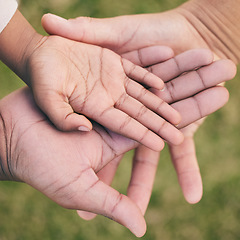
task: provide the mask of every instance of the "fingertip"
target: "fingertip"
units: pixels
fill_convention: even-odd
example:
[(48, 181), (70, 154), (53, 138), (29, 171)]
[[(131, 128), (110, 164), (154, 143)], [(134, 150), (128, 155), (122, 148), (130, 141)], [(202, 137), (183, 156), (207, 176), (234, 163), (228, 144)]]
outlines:
[(145, 220), (144, 223), (144, 227), (138, 229), (140, 230), (133, 232), (133, 233), (136, 237), (140, 238), (144, 236), (147, 230), (147, 226)]
[(175, 145), (179, 145), (183, 143), (184, 139), (184, 136), (182, 132), (180, 131), (179, 130), (178, 134), (175, 139)]
[(234, 78), (237, 72), (237, 67), (235, 63), (234, 65), (234, 62), (229, 59), (222, 59), (224, 60), (219, 60), (221, 61), (225, 64), (222, 65), (224, 71), (226, 75), (226, 80), (230, 80)]
[(183, 134), (180, 130), (176, 130), (173, 136), (170, 137), (172, 138), (167, 141), (166, 142), (174, 146), (177, 146), (183, 143), (184, 139), (184, 135)]
[(165, 85), (164, 81), (160, 78), (156, 76), (154, 77), (158, 78), (158, 81), (157, 79), (154, 85), (154, 86), (151, 87), (154, 88), (158, 90), (163, 91), (166, 89), (165, 86)]
[(92, 130), (92, 123), (84, 116), (73, 112), (68, 114), (62, 119), (60, 117), (56, 119), (53, 122), (59, 130), (64, 131), (77, 131), (88, 132)]
[(182, 117), (180, 113), (176, 110), (173, 108), (174, 112), (174, 116), (171, 120), (171, 123), (177, 127), (180, 123), (182, 119)]
[[(149, 81), (147, 81), (147, 79), (144, 79), (145, 82), (146, 80), (146, 84), (148, 84), (148, 87), (150, 87), (154, 89), (161, 90), (159, 91), (164, 91), (165, 89), (165, 84), (163, 80), (161, 78), (154, 74), (150, 72), (148, 72)], [(149, 82), (149, 84), (148, 83)]]
[(150, 145), (146, 145), (144, 146), (148, 147), (154, 151), (159, 152), (163, 150), (165, 145), (164, 141), (160, 137), (156, 135), (156, 137), (159, 139), (154, 138), (156, 139), (152, 139), (152, 141), (151, 145), (149, 144)]
[(50, 34), (54, 34), (61, 33), (60, 31), (59, 33), (59, 28), (60, 30), (66, 25), (62, 25), (67, 23), (67, 20), (59, 16), (49, 13), (42, 15), (41, 23), (46, 32)]
[(78, 131), (87, 132), (91, 131), (91, 129), (86, 126), (81, 126), (77, 128)]
[[(207, 115), (213, 112), (213, 110), (212, 109), (215, 111), (222, 107), (228, 102), (229, 98), (229, 92), (225, 87), (219, 86), (217, 86), (211, 89), (208, 89), (208, 92), (206, 92), (210, 95), (211, 93), (211, 105), (209, 102), (208, 107), (209, 107), (211, 111), (210, 111), (207, 109), (205, 109), (209, 111), (204, 114)], [(205, 96), (203, 95), (199, 97), (201, 97), (205, 106), (206, 104), (207, 106), (207, 100), (209, 99), (204, 99)], [(211, 106), (216, 106), (215, 109)], [(213, 108), (211, 109), (210, 107), (211, 107)]]
[(178, 62), (181, 72), (183, 72), (196, 69), (197, 68), (208, 65), (212, 63), (214, 59), (214, 55), (213, 54), (209, 49), (202, 48), (200, 49), (192, 49), (182, 53), (176, 56), (175, 59)]
[[(228, 90), (227, 89), (227, 88), (220, 86), (218, 86), (218, 91), (219, 89), (222, 93), (221, 96), (219, 95), (219, 100), (221, 100), (223, 101), (223, 105), (227, 103), (229, 99), (230, 95)], [(220, 98), (221, 97), (221, 99)]]
[(164, 56), (168, 56), (166, 57), (165, 58), (169, 57), (168, 58), (170, 59), (171, 58), (175, 55), (173, 49), (167, 46), (162, 46), (161, 52), (162, 56), (164, 53)]
[(212, 51), (210, 49), (206, 48), (198, 48), (196, 49), (192, 49), (186, 52), (189, 54), (192, 54), (190, 55), (192, 59), (197, 59), (197, 60), (200, 66), (201, 65), (207, 65), (211, 64), (214, 60), (214, 55)]
[(126, 196), (125, 195), (121, 195), (121, 199), (117, 205), (115, 203), (114, 211), (110, 211), (112, 212), (104, 215), (107, 216), (111, 216), (112, 219), (121, 224), (127, 228), (137, 237), (142, 237), (146, 232), (147, 227), (146, 226), (146, 222), (143, 215), (142, 215), (141, 211), (137, 205), (130, 199)]
[(202, 52), (205, 64), (206, 65), (207, 65), (213, 62), (214, 60), (214, 56), (213, 52), (209, 49), (205, 48), (201, 49), (198, 50)]
[(186, 172), (181, 175), (179, 181), (180, 185), (182, 189), (183, 194), (186, 201), (191, 204), (195, 204), (199, 202), (202, 198), (203, 193), (203, 189), (201, 176), (199, 171), (192, 172), (190, 171), (191, 172)]
[(89, 221), (94, 219), (97, 215), (93, 213), (83, 211), (79, 211), (78, 209), (77, 213), (79, 216), (80, 217), (84, 220)]
[(51, 13), (47, 13), (42, 16), (42, 20), (46, 20), (49, 16), (50, 18), (52, 14)]
[(190, 192), (188, 192), (184, 193), (184, 197), (186, 201), (190, 204), (195, 204), (199, 202), (200, 202), (200, 201), (202, 198), (203, 193), (202, 188), (200, 189), (196, 189)]
[(173, 49), (167, 46), (161, 46), (155, 45), (157, 46), (152, 46), (144, 48), (141, 51), (142, 61), (141, 61), (143, 66), (145, 67), (153, 65), (166, 61), (171, 58), (174, 57), (174, 53)]
[(67, 20), (57, 15), (50, 13), (46, 13), (48, 14), (44, 14), (42, 18), (42, 20), (55, 20), (65, 22), (67, 22)]

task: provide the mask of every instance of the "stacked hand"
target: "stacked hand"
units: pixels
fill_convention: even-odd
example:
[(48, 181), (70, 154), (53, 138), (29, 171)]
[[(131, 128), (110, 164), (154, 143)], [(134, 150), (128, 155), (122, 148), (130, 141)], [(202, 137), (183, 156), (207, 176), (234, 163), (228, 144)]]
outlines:
[[(13, 180), (26, 182), (65, 208), (76, 209), (83, 218), (90, 219), (97, 214), (102, 214), (126, 226), (137, 236), (142, 236), (147, 228), (143, 216), (148, 205), (160, 151), (163, 147), (163, 140), (167, 141), (185, 198), (192, 203), (198, 202), (202, 194), (202, 184), (194, 149), (193, 134), (204, 117), (222, 107), (228, 101), (228, 93), (226, 89), (217, 85), (234, 77), (236, 70), (235, 64), (228, 60), (213, 62), (214, 55), (207, 49), (185, 50), (202, 47), (208, 48), (209, 43), (187, 19), (185, 10), (179, 8), (168, 13), (158, 14), (120, 17), (102, 20), (83, 18), (68, 21), (52, 15), (46, 15), (43, 19), (43, 25), (47, 32), (58, 36), (43, 37), (37, 33), (17, 10), (14, 16), (0, 36), (0, 58), (24, 80), (32, 88), (33, 96), (27, 88), (15, 92), (0, 101), (0, 129), (2, 130), (0, 160), (0, 180)], [(127, 196), (121, 194), (109, 186), (124, 153), (137, 147), (133, 161), (133, 168)], [(177, 55), (174, 57), (173, 51), (168, 47), (160, 47), (156, 45), (169, 45)], [(225, 55), (219, 51), (214, 53), (215, 57)]]
[[(47, 114), (50, 119), (59, 129), (64, 131), (75, 130), (89, 130), (92, 128), (91, 123), (85, 116), (90, 118), (111, 130), (131, 138), (154, 150), (159, 151), (163, 149), (164, 144), (162, 138), (174, 144), (178, 144), (182, 142), (183, 138), (181, 133), (172, 124), (178, 124), (180, 121), (180, 114), (154, 94), (144, 88), (141, 84), (158, 89), (162, 89), (164, 85), (163, 81), (145, 69), (140, 67), (121, 57), (110, 50), (103, 48), (70, 40), (56, 36), (50, 36), (44, 38), (30, 56), (28, 60), (29, 76), (35, 100), (42, 110)], [(162, 47), (161, 59), (165, 60), (171, 57), (172, 51), (168, 48)], [(154, 51), (155, 48), (151, 49), (142, 49), (142, 51)], [(152, 65), (152, 61), (157, 59), (150, 59)]]
[[(55, 34), (79, 41), (94, 44), (111, 49), (123, 56), (130, 51), (138, 51), (138, 49), (154, 45), (166, 45), (171, 47), (176, 54), (195, 48), (209, 48), (210, 45), (214, 51), (214, 58), (217, 59), (220, 57), (225, 56), (225, 52), (215, 46), (216, 36), (206, 29), (206, 38), (203, 32), (205, 28), (199, 29), (193, 23), (195, 17), (182, 6), (173, 10), (163, 13), (127, 16), (123, 16), (106, 19), (96, 19), (83, 17), (67, 20), (48, 14), (43, 17), (42, 23), (46, 31), (51, 34)], [(191, 203), (196, 203), (201, 199), (202, 193), (202, 182), (196, 157), (193, 137), (195, 132), (203, 121), (200, 120), (183, 129), (182, 132), (185, 137), (183, 143), (177, 146), (169, 144), (170, 153), (179, 178), (179, 182), (186, 200)], [(149, 149), (141, 147), (141, 151), (137, 149), (136, 156), (145, 155), (149, 154), (154, 162), (158, 162), (158, 155), (149, 153)], [(154, 68), (148, 69), (164, 79), (165, 77), (161, 71)], [(193, 22), (189, 21), (190, 17), (193, 17)], [(165, 101), (169, 101), (169, 95), (167, 99), (163, 98)], [(161, 98), (167, 94), (160, 94)], [(213, 74), (219, 74), (215, 70)], [(140, 65), (145, 65), (140, 62)], [(185, 62), (186, 65), (190, 62)], [(186, 86), (184, 84), (183, 90)]]
[[(151, 188), (156, 168), (158, 153), (141, 146), (136, 153), (134, 160), (134, 166), (127, 196), (121, 194), (109, 186), (121, 157), (125, 152), (138, 146), (137, 142), (112, 132), (95, 123), (91, 132), (63, 132), (58, 130), (50, 123), (48, 119), (36, 106), (29, 90), (25, 88), (13, 93), (0, 101), (1, 124), (4, 128), (5, 135), (1, 140), (2, 149), (6, 148), (6, 154), (1, 155), (3, 172), (0, 178), (22, 181), (27, 183), (40, 191), (63, 207), (91, 212), (90, 214), (84, 213), (85, 218), (93, 217), (92, 213), (105, 215), (130, 229), (137, 236), (141, 236), (145, 233), (146, 227), (143, 216), (148, 202), (148, 195), (142, 193)], [(173, 108), (177, 109), (183, 118), (179, 126), (183, 127), (211, 113), (224, 105), (228, 99), (228, 91), (223, 87), (214, 87), (219, 83), (232, 78), (235, 73), (235, 67), (231, 61), (225, 60), (212, 63), (212, 56), (209, 50), (194, 50), (179, 55), (162, 63), (151, 67), (153, 71), (160, 68), (164, 69), (166, 88), (163, 92), (159, 91), (155, 92), (167, 100)], [(149, 60), (143, 57), (142, 61), (149, 67)], [(184, 87), (189, 81), (190, 76), (192, 82), (188, 89)], [(195, 59), (186, 66), (183, 64), (189, 59)], [(135, 54), (131, 52), (124, 57), (130, 58)], [(217, 70), (219, 75), (213, 73)], [(134, 61), (140, 61), (136, 57)], [(168, 73), (174, 73), (171, 77)], [(196, 68), (200, 69), (190, 71)]]

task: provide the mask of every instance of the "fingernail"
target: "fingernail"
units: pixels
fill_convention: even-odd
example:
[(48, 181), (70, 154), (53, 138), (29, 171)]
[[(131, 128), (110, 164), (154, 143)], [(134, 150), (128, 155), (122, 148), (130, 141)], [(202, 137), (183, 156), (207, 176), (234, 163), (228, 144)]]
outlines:
[(91, 130), (87, 127), (85, 126), (82, 126), (78, 127), (78, 130), (84, 132), (89, 132)]
[(159, 90), (162, 92), (165, 90), (165, 86), (164, 85), (163, 89)]

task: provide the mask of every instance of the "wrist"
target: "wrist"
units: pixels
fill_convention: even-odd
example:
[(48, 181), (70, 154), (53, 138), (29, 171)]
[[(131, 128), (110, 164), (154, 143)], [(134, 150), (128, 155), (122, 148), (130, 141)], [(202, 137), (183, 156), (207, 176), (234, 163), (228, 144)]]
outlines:
[[(0, 100), (0, 181), (17, 181), (21, 182), (22, 180), (20, 178), (21, 169), (20, 156), (24, 152), (18, 148), (21, 142), (21, 138), (24, 132), (24, 123), (19, 127), (17, 123), (21, 120), (21, 115), (17, 114), (19, 108), (16, 103), (22, 102), (22, 99), (18, 97), (14, 97), (18, 94), (18, 92), (14, 92)], [(24, 107), (20, 107), (21, 111)]]
[(180, 13), (185, 17), (190, 24), (194, 27), (210, 49), (220, 58), (228, 58), (232, 60), (236, 63), (240, 63), (240, 34), (238, 30), (240, 27), (240, 21), (239, 12), (240, 8), (238, 0), (221, 1), (217, 0), (191, 0), (180, 6), (177, 10)]
[(8, 139), (7, 141), (8, 137), (7, 128), (5, 122), (2, 111), (1, 104), (0, 105), (0, 150), (0, 181), (9, 180), (11, 179), (11, 174), (9, 170), (8, 163)]
[(7, 26), (0, 35), (0, 59), (11, 69), (27, 84), (29, 84), (27, 76), (27, 62), (29, 57), (32, 53), (43, 37), (43, 36), (37, 33), (22, 15), (17, 9), (15, 14)]

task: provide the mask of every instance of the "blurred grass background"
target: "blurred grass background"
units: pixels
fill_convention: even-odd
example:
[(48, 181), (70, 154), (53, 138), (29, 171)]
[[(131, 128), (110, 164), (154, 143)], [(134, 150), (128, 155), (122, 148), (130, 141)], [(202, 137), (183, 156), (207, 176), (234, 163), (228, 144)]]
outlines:
[[(240, 239), (240, 151), (239, 145), (240, 139), (240, 116), (238, 112), (240, 100), (239, 90), (240, 86), (239, 74), (234, 81), (228, 82), (227, 87), (230, 91), (230, 101), (225, 107), (209, 117), (196, 135), (197, 153), (204, 184), (204, 196), (200, 203), (192, 206), (186, 203), (179, 188), (174, 170), (171, 164), (167, 149), (162, 152), (155, 184), (149, 208), (146, 214), (146, 220), (148, 224), (148, 231), (142, 239), (150, 240), (184, 240), (227, 240), (235, 240)], [(50, 240), (54, 239), (63, 240), (105, 240), (136, 239), (128, 230), (113, 222), (100, 216), (90, 222), (86, 222), (80, 219), (74, 211), (66, 210), (61, 208), (41, 194), (28, 186), (20, 183), (2, 182), (0, 186), (0, 240)], [(40, 20), (43, 13), (51, 12), (67, 18), (72, 18), (82, 15), (96, 17), (109, 17), (118, 15), (164, 11), (175, 7), (185, 1), (181, 0), (150, 0), (146, 1), (132, 0), (112, 1), (114, 0), (21, 0), (21, 11), (38, 31), (43, 32), (40, 25)], [(24, 85), (19, 79), (0, 62), (0, 98)], [(126, 155), (125, 159), (121, 164), (113, 186), (124, 193), (127, 185), (130, 174), (132, 152)]]

